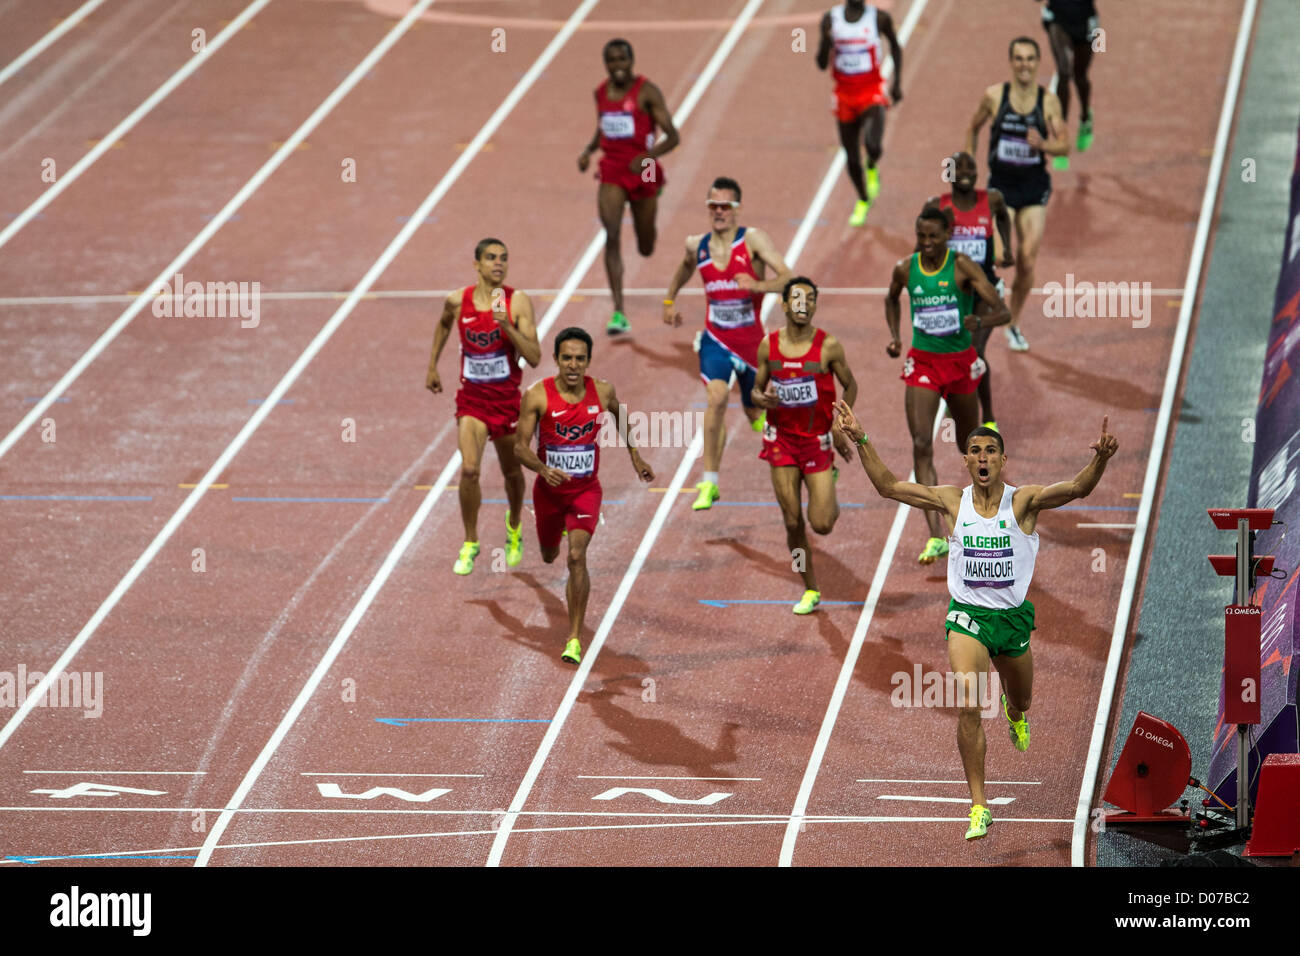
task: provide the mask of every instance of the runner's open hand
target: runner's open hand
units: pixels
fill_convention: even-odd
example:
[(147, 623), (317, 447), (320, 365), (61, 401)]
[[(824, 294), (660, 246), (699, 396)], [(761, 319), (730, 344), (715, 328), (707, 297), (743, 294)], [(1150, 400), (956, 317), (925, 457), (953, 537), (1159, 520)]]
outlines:
[(842, 399), (836, 401), (834, 405), (836, 416), (834, 427), (835, 433), (842, 434), (849, 442), (856, 443), (865, 433), (857, 421), (850, 407)]
[(1104, 416), (1100, 438), (1090, 446), (1104, 462), (1115, 454), (1118, 448), (1118, 441), (1115, 436), (1107, 434), (1108, 416)]

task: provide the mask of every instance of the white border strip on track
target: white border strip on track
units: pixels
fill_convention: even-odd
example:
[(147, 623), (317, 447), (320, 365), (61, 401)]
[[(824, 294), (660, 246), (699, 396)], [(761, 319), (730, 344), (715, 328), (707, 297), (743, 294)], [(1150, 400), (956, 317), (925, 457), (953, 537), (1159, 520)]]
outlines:
[[(315, 668), (223, 810), (209, 833), (195, 862), (195, 866), (206, 866), (219, 840), (289, 730), (296, 721), (415, 536), (461, 463), (458, 450), (444, 468)], [(475, 137), (458, 161), (429, 195), (321, 333), (326, 338), (359, 301), (410, 238), (455, 181), (564, 46), (599, 0), (584, 0)], [(260, 406), (268, 409), (288, 388), (287, 380)], [(204, 483), (214, 480), (221, 470), (220, 460), (204, 477)], [(310, 357), (305, 352), (298, 364), (304, 367)], [(554, 321), (555, 308), (542, 321)], [(544, 333), (539, 324), (539, 336)]]
[[(783, 867), (791, 866), (796, 841), (818, 772), (843, 700), (847, 692), (855, 665), (881, 593), (909, 511), (909, 506), (899, 504), (867, 596), (810, 757), (786, 827), (777, 864)], [(929, 0), (914, 0), (897, 35), (901, 46), (905, 46)], [(844, 155), (840, 150), (831, 165), (823, 186), (828, 186), (843, 170), (845, 163)], [(934, 432), (937, 433), (943, 414), (940, 408), (934, 423)], [(881, 72), (887, 77), (893, 70), (892, 59)], [(914, 474), (910, 474), (908, 480), (914, 480)]]
[(1090, 813), (1106, 734), (1110, 719), (1120, 660), (1126, 641), (1140, 567), (1162, 467), (1171, 416), (1184, 361), (1203, 263), (1218, 198), (1222, 169), (1228, 148), (1257, 0), (1245, 0), (1240, 21), (1192, 251), (1184, 287), (1188, 291), (1182, 301), (1144, 481), (1140, 507), (1126, 565), (1124, 581), (1114, 625), (1073, 826), (1071, 849), (1071, 866), (1083, 866)]
[(61, 176), (6, 227), (0, 231), (0, 247), (4, 246), (20, 230), (51, 203), (141, 120), (196, 71), (239, 30), (268, 4), (271, 0), (255, 0), (250, 5), (198, 53), (191, 58), (152, 94), (116, 126), (70, 169)]
[[(0, 730), (0, 749), (10, 737), (141, 574), (219, 476), (354, 307), (424, 218), (423, 214), (413, 218), (388, 247), (358, 285), (320, 331), (176, 511), (19, 708)], [(368, 55), (309, 119), (308, 124), (319, 122), (329, 110), (388, 51), (435, 0), (420, 0)], [(425, 201), (429, 210), (458, 176), (486, 140), (487, 125)], [(308, 126), (304, 124), (282, 148), (284, 155), (293, 149), (294, 139), (305, 137)], [(73, 377), (92, 359), (93, 347), (65, 378)], [(110, 331), (114, 336), (124, 326), (133, 312), (129, 309)], [(58, 386), (36, 408), (48, 407), (57, 393)], [(233, 206), (244, 194), (243, 190), (222, 212), (227, 216), (233, 212)], [(505, 118), (500, 109), (489, 123)], [(148, 296), (141, 296), (134, 311)]]
[(0, 86), (20, 71), (29, 63), (57, 41), (66, 33), (77, 26), (80, 22), (102, 4), (105, 0), (89, 0), (61, 21), (58, 25), (16, 58), (0, 70)]

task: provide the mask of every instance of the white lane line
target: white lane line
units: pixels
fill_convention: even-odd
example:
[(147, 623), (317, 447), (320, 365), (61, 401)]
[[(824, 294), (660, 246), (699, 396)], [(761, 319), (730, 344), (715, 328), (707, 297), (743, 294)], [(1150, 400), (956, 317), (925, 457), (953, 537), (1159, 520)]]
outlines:
[[(855, 782), (890, 783), (917, 784), (959, 784), (964, 785), (968, 782), (964, 779), (958, 780), (934, 780), (887, 778), (860, 778)], [(1001, 786), (1016, 785), (1041, 785), (1041, 781), (986, 781), (986, 785), (997, 785)]]
[[(410, 27), (417, 17), (435, 1), (421, 0), (388, 33), (370, 53), (290, 136), (272, 156), (196, 236), (154, 279), (46, 394), (0, 442), (0, 459), (6, 454), (19, 439), (154, 298), (153, 291), (171, 282), (176, 272), (187, 263), (279, 167), (297, 147), (349, 93)], [(258, 0), (252, 4), (195, 58), (199, 61), (219, 47), (217, 40), (233, 34), (270, 0)], [(49, 202), (57, 189), (66, 187), (76, 166), (37, 201)], [(21, 217), (0, 234), (0, 245), (21, 221)], [(95, 156), (93, 150), (78, 166)], [(35, 203), (27, 212), (38, 209)], [(109, 142), (106, 138), (96, 149)]]
[(300, 772), (301, 776), (347, 776), (370, 777), (438, 777), (461, 778), (483, 778), (485, 774), (419, 773), (397, 773), (349, 772), (336, 773), (322, 772)]
[(611, 780), (678, 780), (701, 781), (759, 781), (763, 778), (733, 777), (705, 777), (683, 776), (640, 776), (614, 775), (608, 776), (576, 775), (576, 779)]
[(23, 773), (42, 775), (51, 774), (99, 776), (108, 775), (179, 775), (190, 776), (207, 774), (207, 771), (134, 771), (112, 770), (24, 770)]
[[(112, 304), (122, 302), (134, 302), (139, 293), (118, 294), (55, 296), (0, 297), (0, 307)], [(346, 293), (331, 291), (271, 291), (264, 288), (259, 292), (261, 301), (296, 301), (339, 300), (346, 297)], [(453, 289), (423, 289), (419, 290), (384, 290), (367, 292), (365, 299), (384, 299), (393, 300), (445, 298)], [(883, 296), (888, 292), (887, 287), (819, 287), (818, 295)], [(608, 287), (576, 287), (567, 291), (573, 296), (608, 297)], [(625, 297), (661, 297), (664, 291), (663, 287), (624, 289)], [(529, 294), (537, 298), (565, 293), (565, 288), (529, 288)], [(703, 288), (691, 286), (678, 291), (679, 296), (703, 296)], [(1154, 289), (1152, 295), (1182, 296), (1184, 289)], [(1031, 289), (1033, 295), (1045, 294), (1041, 288)]]
[[(883, 800), (954, 803), (964, 804), (970, 802), (967, 797), (933, 796), (917, 795), (913, 796), (884, 794), (886, 795), (877, 795), (876, 799)], [(1015, 797), (995, 797), (986, 799), (986, 804), (990, 806), (1006, 805), (1014, 801)]]
[[(205, 867), (217, 842), (274, 753), (339, 654), (460, 465), (460, 455), (457, 450), (439, 476), (315, 668), (213, 826), (194, 865)], [(599, 0), (584, 0), (471, 142), (454, 166), (431, 192), (318, 337), (320, 345), (347, 316), (469, 164), (574, 33)], [(286, 378), (260, 408), (268, 411), (287, 390), (292, 381)], [(222, 469), (221, 460), (204, 476), (203, 483), (212, 482)], [(403, 19), (403, 24), (424, 12), (417, 6)], [(305, 353), (294, 368), (304, 367), (311, 356)]]
[[(157, 535), (27, 698), (0, 730), (0, 749), (4, 746), (18, 727), (145, 569), (276, 405), (354, 307), (360, 296), (407, 241), (422, 216), (400, 232), (342, 306), (332, 316)], [(421, 0), (398, 23), (284, 146), (288, 147), (306, 135), (309, 124), (313, 126), (371, 69), (434, 1)], [(36, 407), (47, 407), (59, 390), (85, 367), (141, 306), (137, 302), (98, 342)], [(450, 185), (486, 139), (483, 130), (443, 179), (429, 198), (440, 197), (439, 190)], [(233, 211), (232, 204), (244, 201), (238, 195), (222, 212), (214, 224)], [(11, 445), (23, 428), (22, 424), (4, 440)], [(0, 442), (0, 452), (9, 446)], [(432, 208), (428, 198), (424, 203)]]
[[(909, 507), (900, 503), (897, 509), (859, 619), (800, 785), (783, 840), (778, 862), (779, 866), (790, 866), (801, 823), (811, 795), (812, 789), (841, 706), (849, 686), (854, 668), (882, 590), (885, 578), (900, 540)], [(929, 0), (915, 0), (897, 34), (900, 46), (905, 46)], [(845, 163), (843, 151), (839, 149), (830, 165), (822, 187), (827, 190), (843, 172)], [(932, 434), (938, 434), (943, 412), (941, 408), (936, 414)], [(881, 72), (887, 78), (893, 71), (892, 59)], [(912, 473), (908, 480), (915, 480)]]
[(1172, 413), (1188, 342), (1190, 324), (1219, 191), (1221, 174), (1229, 141), (1257, 0), (1245, 0), (1219, 120), (1214, 147), (1184, 287), (1193, 292), (1182, 299), (1144, 481), (1135, 531), (1126, 561), (1125, 574), (1097, 707), (1075, 816), (1071, 848), (1071, 866), (1083, 866), (1092, 803), (1121, 660), (1126, 641), (1140, 564), (1143, 556)]
[(16, 58), (0, 70), (0, 86), (19, 72), (29, 63), (57, 41), (66, 33), (77, 26), (82, 20), (102, 4), (105, 0), (89, 0), (61, 21), (58, 25)]
[(116, 126), (70, 169), (64, 173), (6, 227), (0, 231), (1, 248), (28, 223), (47, 207), (142, 119), (196, 71), (239, 30), (268, 4), (271, 0), (255, 0), (244, 11), (177, 71), (152, 94)]

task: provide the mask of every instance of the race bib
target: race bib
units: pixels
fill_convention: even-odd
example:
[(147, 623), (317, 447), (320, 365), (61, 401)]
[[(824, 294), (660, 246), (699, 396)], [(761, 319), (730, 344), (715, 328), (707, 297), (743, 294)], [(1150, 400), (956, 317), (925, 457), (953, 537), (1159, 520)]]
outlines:
[(782, 407), (805, 407), (817, 404), (818, 397), (815, 379), (811, 376), (797, 378), (777, 379), (772, 380), (777, 396)]
[(585, 445), (546, 446), (546, 463), (548, 467), (561, 470), (575, 478), (590, 477), (595, 471), (595, 445)]
[(871, 72), (873, 68), (873, 59), (870, 49), (864, 50), (838, 50), (835, 59), (835, 71), (841, 74), (859, 74)]
[(980, 237), (955, 237), (948, 242), (949, 248), (956, 252), (964, 254), (977, 263), (984, 263), (987, 250), (987, 239)]
[(1015, 583), (1015, 571), (1011, 547), (975, 548), (963, 546), (962, 559), (963, 565), (962, 570), (963, 582), (969, 588), (988, 588), (1001, 589), (1013, 587)]
[(510, 379), (509, 359), (505, 351), (482, 355), (465, 355), (463, 376), (468, 381), (478, 383), (499, 383)]
[(913, 325), (915, 329), (932, 336), (945, 336), (954, 334), (959, 331), (961, 324), (961, 316), (960, 311), (956, 306), (942, 305), (917, 308), (913, 313)]
[(997, 155), (999, 161), (1007, 164), (1024, 166), (1037, 164), (1040, 159), (1040, 151), (1033, 147), (1024, 139), (1004, 135), (998, 140)]
[(709, 321), (718, 328), (733, 329), (751, 325), (755, 322), (752, 298), (748, 297), (736, 300), (709, 301)]
[(602, 134), (608, 139), (623, 139), (633, 137), (635, 124), (633, 114), (626, 112), (601, 112), (600, 117), (600, 125)]

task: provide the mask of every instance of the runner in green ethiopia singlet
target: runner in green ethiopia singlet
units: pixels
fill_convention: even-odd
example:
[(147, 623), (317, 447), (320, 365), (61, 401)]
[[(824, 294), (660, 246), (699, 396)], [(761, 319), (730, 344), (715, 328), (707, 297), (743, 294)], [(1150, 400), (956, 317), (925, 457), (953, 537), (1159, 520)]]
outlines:
[(963, 325), (963, 317), (972, 313), (972, 295), (960, 291), (956, 277), (955, 258), (951, 250), (946, 250), (943, 262), (935, 273), (927, 274), (921, 266), (921, 253), (912, 253), (907, 286), (912, 316), (912, 348), (933, 353), (960, 352), (972, 346), (971, 332)]

